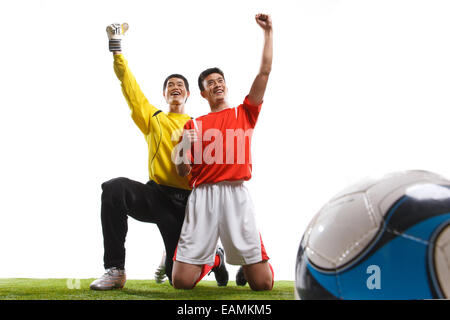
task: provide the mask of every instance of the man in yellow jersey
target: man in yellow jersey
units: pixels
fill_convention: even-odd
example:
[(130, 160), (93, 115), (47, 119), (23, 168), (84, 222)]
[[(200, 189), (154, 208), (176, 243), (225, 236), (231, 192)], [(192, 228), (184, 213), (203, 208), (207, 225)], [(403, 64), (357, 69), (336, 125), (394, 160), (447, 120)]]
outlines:
[[(109, 42), (109, 48), (114, 58), (114, 70), (121, 83), (122, 91), (131, 111), (132, 118), (145, 137), (148, 144), (149, 158), (149, 174), (150, 180), (145, 184), (125, 178), (118, 178), (110, 180), (102, 184), (101, 218), (104, 242), (104, 265), (106, 272), (102, 277), (91, 283), (90, 288), (96, 290), (108, 290), (123, 287), (126, 281), (125, 266), (125, 239), (127, 232), (127, 223), (128, 215), (139, 221), (157, 224), (163, 238), (166, 252), (165, 272), (171, 282), (173, 258), (184, 219), (186, 202), (191, 190), (187, 179), (178, 175), (171, 159), (172, 150), (177, 143), (185, 122), (191, 118), (185, 114), (185, 104), (189, 94), (189, 84), (185, 77), (179, 74), (169, 75), (165, 80), (163, 86), (163, 94), (169, 106), (169, 112), (163, 112), (148, 102), (130, 70), (121, 50), (121, 42), (123, 34), (128, 28), (127, 24), (113, 24), (107, 27)], [(218, 285), (227, 285), (228, 277), (223, 257), (223, 250), (218, 248), (218, 262), (212, 270), (215, 274)]]

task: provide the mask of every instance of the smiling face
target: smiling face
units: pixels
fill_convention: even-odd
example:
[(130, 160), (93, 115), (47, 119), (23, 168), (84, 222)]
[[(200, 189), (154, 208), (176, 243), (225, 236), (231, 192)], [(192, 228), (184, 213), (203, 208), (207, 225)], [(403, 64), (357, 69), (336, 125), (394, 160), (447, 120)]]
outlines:
[(164, 96), (166, 100), (169, 105), (177, 105), (184, 104), (189, 96), (189, 92), (186, 87), (184, 81), (180, 78), (173, 77), (168, 79), (167, 84), (164, 90)]
[(201, 93), (202, 97), (208, 100), (211, 107), (217, 106), (226, 101), (228, 90), (223, 76), (218, 73), (212, 73), (206, 77), (203, 81), (203, 85), (204, 89)]

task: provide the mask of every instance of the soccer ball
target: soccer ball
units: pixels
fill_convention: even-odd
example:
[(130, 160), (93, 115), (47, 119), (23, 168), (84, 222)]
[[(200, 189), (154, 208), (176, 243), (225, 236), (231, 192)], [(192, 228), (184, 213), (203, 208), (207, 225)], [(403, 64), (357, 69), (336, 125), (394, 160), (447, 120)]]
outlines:
[(450, 298), (450, 181), (436, 174), (425, 171), (406, 171), (388, 175), (380, 179), (367, 180), (350, 187), (333, 197), (314, 217), (305, 231), (298, 251), (296, 263), (295, 290), (296, 297), (300, 299), (421, 299)]

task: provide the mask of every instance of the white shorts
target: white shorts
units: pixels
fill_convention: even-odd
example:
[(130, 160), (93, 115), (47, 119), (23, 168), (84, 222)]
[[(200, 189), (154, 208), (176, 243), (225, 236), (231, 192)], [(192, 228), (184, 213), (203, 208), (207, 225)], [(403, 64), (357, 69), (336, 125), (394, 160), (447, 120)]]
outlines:
[(191, 264), (200, 265), (207, 264), (213, 266), (217, 244), (219, 237), (224, 248), (227, 263), (233, 265), (246, 265), (261, 262), (269, 259), (266, 252), (256, 225), (252, 200), (247, 189), (242, 181), (227, 181), (214, 184), (203, 184), (193, 189), (188, 200), (184, 222), (174, 260)]

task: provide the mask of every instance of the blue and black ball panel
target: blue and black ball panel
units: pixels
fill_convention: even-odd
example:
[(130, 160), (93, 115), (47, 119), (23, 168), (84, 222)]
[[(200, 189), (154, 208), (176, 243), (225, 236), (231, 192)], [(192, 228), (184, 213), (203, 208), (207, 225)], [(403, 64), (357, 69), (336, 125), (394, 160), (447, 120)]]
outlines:
[(436, 240), (442, 232), (450, 226), (450, 219), (447, 222), (440, 225), (435, 231), (430, 241), (428, 253), (428, 265), (427, 265), (429, 273), (430, 281), (432, 282), (433, 296), (440, 298), (450, 298), (445, 296), (441, 287), (436, 273), (435, 262), (434, 251), (435, 253), (435, 247), (434, 245)]
[[(432, 299), (444, 297), (435, 272), (434, 263), (434, 240), (442, 230), (450, 224), (450, 198), (436, 200), (425, 196), (428, 191), (426, 186), (423, 191), (424, 196), (419, 198), (406, 195), (402, 197), (390, 208), (385, 220), (373, 241), (366, 246), (358, 256), (339, 268), (332, 270), (320, 268), (309, 261), (303, 247), (299, 249), (297, 257), (296, 274), (296, 291), (302, 299)], [(380, 287), (369, 289), (367, 282), (371, 275), (369, 266), (379, 266)]]
[(326, 289), (328, 288), (322, 286), (310, 271), (309, 268), (309, 262), (304, 251), (304, 247), (300, 246), (297, 256), (296, 267), (296, 290), (298, 294), (301, 299), (308, 300), (335, 300), (339, 298)]

